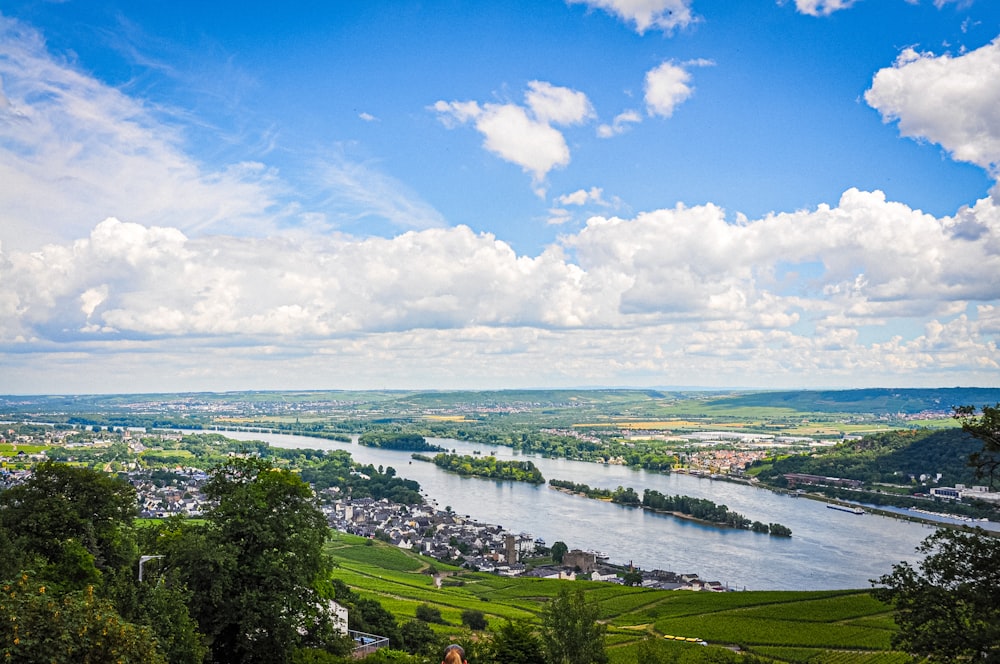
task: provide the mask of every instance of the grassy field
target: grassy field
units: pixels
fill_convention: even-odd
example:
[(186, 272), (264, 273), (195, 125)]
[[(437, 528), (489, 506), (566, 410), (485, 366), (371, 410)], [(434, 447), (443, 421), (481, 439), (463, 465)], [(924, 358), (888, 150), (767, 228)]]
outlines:
[(10, 457), (14, 456), (20, 452), (27, 454), (37, 454), (47, 449), (50, 446), (37, 444), (20, 444), (0, 443), (0, 456), (5, 456)]
[[(336, 565), (333, 575), (363, 595), (376, 598), (389, 610), (402, 619), (413, 618), (419, 605), (427, 603), (439, 609), (448, 626), (434, 626), (438, 631), (461, 638), (461, 612), (468, 609), (482, 611), (493, 626), (507, 619), (538, 620), (544, 603), (568, 583), (584, 588), (589, 599), (599, 604), (602, 619), (608, 625), (607, 642), (611, 664), (635, 664), (640, 642), (655, 637), (659, 649), (701, 647), (677, 638), (703, 640), (713, 645), (737, 648), (777, 662), (808, 662), (818, 664), (903, 664), (909, 657), (891, 650), (890, 639), (896, 628), (887, 607), (874, 600), (866, 591), (769, 591), (726, 593), (697, 593), (686, 591), (662, 591), (583, 581), (574, 582), (526, 578), (513, 579), (463, 570), (382, 543), (337, 533), (328, 547)], [(442, 587), (438, 589), (430, 572), (435, 570), (444, 575)]]

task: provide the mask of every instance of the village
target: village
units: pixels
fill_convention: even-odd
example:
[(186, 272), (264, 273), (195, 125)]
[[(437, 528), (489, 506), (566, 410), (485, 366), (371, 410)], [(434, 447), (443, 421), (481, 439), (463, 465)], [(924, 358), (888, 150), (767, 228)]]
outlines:
[[(404, 505), (381, 499), (340, 497), (338, 488), (319, 491), (320, 506), (331, 528), (343, 532), (382, 541), (403, 549), (412, 550), (445, 563), (458, 565), (468, 569), (505, 576), (523, 576), (570, 580), (581, 578), (612, 583), (629, 583), (649, 588), (723, 591), (727, 589), (722, 583), (702, 580), (694, 573), (678, 573), (661, 570), (644, 571), (628, 565), (611, 564), (603, 553), (575, 549), (566, 551), (559, 564), (530, 564), (531, 559), (545, 558), (549, 553), (542, 540), (525, 533), (512, 533), (498, 525), (481, 523), (449, 510), (439, 510), (428, 504)], [(129, 470), (123, 475), (136, 488), (140, 518), (161, 519), (174, 516), (199, 517), (209, 507), (201, 489), (210, 476), (202, 469), (187, 467), (160, 474), (146, 470)], [(4, 469), (0, 477), (0, 487), (10, 487), (30, 477), (31, 469)]]

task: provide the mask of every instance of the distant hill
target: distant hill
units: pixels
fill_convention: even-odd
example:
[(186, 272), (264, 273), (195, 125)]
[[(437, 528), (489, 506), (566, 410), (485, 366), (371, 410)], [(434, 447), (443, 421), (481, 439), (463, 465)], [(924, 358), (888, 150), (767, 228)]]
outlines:
[(907, 485), (912, 477), (942, 475), (936, 485), (947, 486), (962, 483), (969, 485), (985, 483), (976, 479), (972, 468), (967, 465), (968, 456), (982, 447), (981, 443), (960, 429), (935, 431), (897, 431), (866, 436), (863, 440), (842, 443), (829, 450), (808, 455), (787, 457), (778, 461), (759, 475), (762, 481), (775, 482), (786, 473), (802, 473), (859, 480), (870, 483), (880, 482)]
[(982, 406), (1000, 403), (1000, 388), (878, 388), (812, 391), (806, 390), (771, 392), (759, 392), (729, 395), (712, 401), (713, 405), (730, 407), (770, 407), (787, 408), (802, 412), (849, 413), (883, 415), (914, 414), (926, 411), (951, 411), (954, 406), (969, 405)]

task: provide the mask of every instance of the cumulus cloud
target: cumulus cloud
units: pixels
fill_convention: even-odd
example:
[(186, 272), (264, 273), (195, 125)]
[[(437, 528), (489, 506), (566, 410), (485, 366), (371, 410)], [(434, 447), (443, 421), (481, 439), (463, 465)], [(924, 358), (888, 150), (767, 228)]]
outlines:
[(584, 93), (567, 88), (553, 85), (547, 82), (539, 81), (530, 81), (528, 85), (529, 89), (525, 96), (525, 100), (535, 119), (539, 122), (566, 125), (572, 125), (581, 123), (593, 117), (594, 112), (590, 102)]
[(537, 190), (550, 170), (569, 164), (570, 152), (563, 133), (551, 125), (574, 125), (584, 123), (594, 116), (593, 109), (585, 93), (539, 81), (530, 81), (525, 98), (525, 106), (511, 103), (501, 104), (488, 103), (482, 105), (474, 101), (437, 101), (432, 107), (443, 124), (450, 128), (471, 122), (484, 137), (483, 146), (504, 160), (518, 165), (532, 176)]
[(945, 54), (940, 56), (907, 48), (900, 55), (892, 67), (882, 69), (874, 76), (871, 87), (865, 94), (866, 102), (880, 112), (885, 122), (897, 122), (903, 136), (935, 142), (948, 151), (954, 159), (974, 163), (995, 173), (1000, 157), (1000, 37), (989, 44), (956, 57)]
[[(36, 252), (0, 252), (0, 346), (6, 358), (56, 350), (91, 353), (115, 343), (116, 352), (174, 353), (179, 342), (196, 338), (201, 357), (217, 354), (238, 366), (251, 364), (239, 348), (255, 348), (305, 367), (340, 366), (407, 366), (414, 378), (433, 356), (435, 376), (454, 386), (474, 377), (509, 376), (517, 368), (546, 383), (600, 376), (601, 382), (663, 381), (712, 372), (714, 384), (748, 384), (747, 376), (822, 374), (829, 385), (838, 374), (849, 384), (857, 370), (875, 378), (995, 371), (1000, 286), (994, 277), (1000, 269), (1000, 207), (989, 197), (951, 217), (937, 218), (886, 199), (882, 193), (850, 190), (834, 205), (733, 223), (713, 204), (657, 210), (626, 218), (597, 216), (536, 256), (520, 255), (498, 238), (463, 227), (414, 230), (389, 238), (279, 238), (191, 237), (177, 229), (107, 220), (73, 243), (51, 244)], [(597, 188), (569, 193), (556, 200), (567, 206), (596, 202), (603, 196)]]
[(795, 4), (796, 8), (800, 13), (812, 16), (827, 16), (836, 11), (847, 9), (855, 4), (858, 0), (795, 0)]
[[(650, 115), (657, 115), (669, 118), (677, 107), (691, 96), (695, 90), (690, 86), (691, 74), (684, 66), (668, 61), (647, 72), (645, 79), (645, 99), (647, 110)], [(703, 65), (707, 63), (699, 61), (687, 64)]]
[(568, 0), (569, 4), (584, 4), (591, 8), (601, 9), (633, 26), (640, 35), (652, 28), (669, 34), (678, 28), (684, 28), (697, 20), (691, 10), (691, 0)]

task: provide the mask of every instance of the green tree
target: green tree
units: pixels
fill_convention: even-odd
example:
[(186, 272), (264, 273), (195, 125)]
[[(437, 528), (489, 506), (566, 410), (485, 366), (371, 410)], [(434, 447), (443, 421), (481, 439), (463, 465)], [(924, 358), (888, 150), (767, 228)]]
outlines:
[(416, 608), (415, 613), (416, 618), (427, 623), (446, 624), (439, 609), (428, 604), (421, 604)]
[(497, 628), (492, 637), (490, 651), (491, 660), (497, 664), (545, 664), (543, 644), (533, 625), (525, 621), (514, 621), (508, 620)]
[(608, 661), (604, 646), (604, 636), (607, 627), (598, 621), (599, 607), (595, 604), (587, 601), (583, 589), (571, 590), (564, 588), (544, 606), (542, 613), (542, 639), (548, 662), (552, 664), (603, 664)]
[(437, 652), (439, 639), (427, 622), (418, 619), (404, 623), (400, 628), (400, 636), (403, 648), (409, 653), (429, 655)]
[(972, 454), (969, 459), (970, 465), (974, 466), (979, 476), (988, 478), (992, 487), (1000, 471), (1000, 402), (994, 406), (984, 406), (977, 416), (975, 407), (969, 406), (955, 407), (955, 417), (960, 421), (962, 429), (980, 441), (983, 445), (983, 449)]
[(123, 664), (166, 664), (166, 660), (156, 647), (156, 641), (150, 629), (124, 621), (109, 601), (96, 597), (93, 588), (72, 592), (57, 598), (46, 586), (30, 581), (25, 574), (18, 582), (5, 585), (0, 600), (0, 655), (5, 661), (23, 664), (74, 664), (92, 662), (119, 662)]
[(96, 583), (102, 574), (127, 569), (136, 558), (133, 523), (137, 510), (136, 491), (128, 483), (93, 470), (47, 461), (35, 466), (31, 477), (25, 482), (0, 493), (0, 547), (0, 572), (3, 578), (14, 578), (29, 561), (40, 561), (42, 568), (38, 572), (38, 580), (64, 586), (69, 590), (80, 590)]
[(631, 570), (621, 575), (623, 584), (629, 586), (637, 586), (642, 584), (643, 578), (641, 572)]
[(462, 624), (473, 630), (484, 630), (487, 628), (488, 624), (485, 614), (481, 611), (473, 609), (467, 609), (462, 612), (461, 616)]
[(316, 589), (329, 567), (322, 551), (328, 527), (309, 486), (294, 473), (274, 467), (269, 460), (233, 457), (214, 469), (203, 491), (216, 505), (206, 513), (207, 526), (181, 528), (165, 555), (192, 593), (192, 612), (210, 642), (212, 661), (220, 663), (289, 662), (294, 650), (333, 638), (325, 602)]
[(899, 630), (893, 638), (894, 646), (922, 656), (931, 662), (952, 662), (965, 660), (993, 664), (1000, 662), (1000, 540), (977, 528), (974, 532), (962, 532), (950, 529), (940, 529), (921, 543), (916, 551), (925, 555), (916, 568), (905, 562), (893, 566), (893, 572), (873, 581), (878, 586), (871, 591), (877, 599), (893, 605)]
[(553, 560), (557, 563), (562, 563), (563, 557), (568, 551), (568, 546), (563, 541), (555, 541), (551, 548), (551, 553)]

